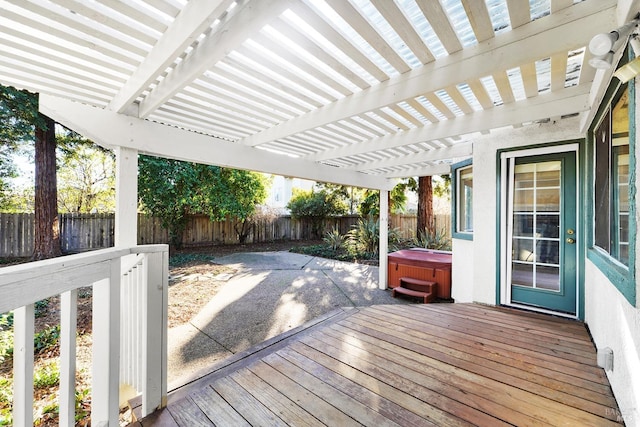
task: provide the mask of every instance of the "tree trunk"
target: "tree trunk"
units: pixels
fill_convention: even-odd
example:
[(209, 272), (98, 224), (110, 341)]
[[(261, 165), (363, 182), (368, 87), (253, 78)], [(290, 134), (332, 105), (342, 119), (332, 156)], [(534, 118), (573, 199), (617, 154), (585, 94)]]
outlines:
[(38, 260), (56, 257), (61, 255), (61, 248), (57, 204), (56, 155), (55, 122), (51, 119), (45, 116), (47, 131), (36, 128), (35, 138), (35, 220), (33, 260)]
[(419, 237), (421, 232), (425, 231), (430, 235), (435, 235), (435, 223), (433, 211), (433, 195), (432, 176), (424, 176), (419, 178), (418, 183), (418, 195), (417, 218), (417, 237)]

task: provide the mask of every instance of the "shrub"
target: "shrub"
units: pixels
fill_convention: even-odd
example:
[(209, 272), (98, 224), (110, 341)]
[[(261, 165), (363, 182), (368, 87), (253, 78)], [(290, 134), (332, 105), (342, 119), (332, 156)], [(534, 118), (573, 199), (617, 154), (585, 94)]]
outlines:
[(348, 247), (352, 253), (359, 253), (370, 257), (378, 253), (379, 247), (379, 222), (371, 216), (369, 216), (365, 219), (359, 219), (357, 223), (353, 225), (347, 236)]
[(439, 231), (436, 231), (430, 234), (426, 229), (422, 230), (418, 233), (418, 237), (414, 239), (414, 246), (419, 247), (430, 249), (451, 251), (451, 241), (447, 234), (444, 228)]
[(345, 236), (341, 235), (338, 229), (334, 228), (331, 232), (327, 232), (322, 240), (328, 245), (329, 245), (332, 250), (337, 251), (342, 247), (345, 242)]
[[(379, 221), (370, 216), (365, 219), (360, 219), (352, 228), (349, 232), (347, 238), (347, 246), (352, 253), (361, 255), (366, 258), (371, 258), (379, 253)], [(399, 228), (388, 229), (388, 234), (389, 250), (393, 251), (402, 246), (402, 240)]]
[(287, 205), (287, 207), (291, 212), (292, 217), (298, 219), (308, 219), (312, 225), (312, 232), (315, 237), (320, 237), (324, 225), (324, 221), (331, 216), (343, 215), (348, 211), (347, 207), (343, 200), (341, 200), (338, 194), (329, 192), (325, 190), (319, 191), (295, 191), (293, 197)]

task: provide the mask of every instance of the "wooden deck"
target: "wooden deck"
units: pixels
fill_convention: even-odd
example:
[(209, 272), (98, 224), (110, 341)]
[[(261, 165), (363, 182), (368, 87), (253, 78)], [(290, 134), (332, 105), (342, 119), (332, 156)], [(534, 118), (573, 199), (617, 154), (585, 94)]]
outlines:
[(584, 325), (578, 322), (507, 309), (465, 304), (428, 304), (404, 306), (378, 306), (342, 311), (278, 340), (273, 340), (257, 350), (240, 355), (207, 376), (171, 394), (167, 408), (140, 421), (143, 426), (229, 426), (254, 425), (347, 426), (356, 425), (381, 426), (462, 426), (539, 425), (596, 426), (617, 425), (618, 408), (603, 370), (597, 367), (595, 350)]

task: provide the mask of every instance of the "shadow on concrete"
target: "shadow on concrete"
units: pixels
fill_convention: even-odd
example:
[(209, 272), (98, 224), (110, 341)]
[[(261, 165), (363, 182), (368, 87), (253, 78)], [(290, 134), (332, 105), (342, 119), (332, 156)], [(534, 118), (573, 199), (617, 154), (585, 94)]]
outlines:
[(406, 300), (392, 298), (390, 291), (378, 289), (378, 267), (341, 262), (286, 252), (268, 252), (264, 253), (239, 253), (216, 259), (214, 262), (232, 267), (238, 271), (189, 323), (169, 331), (169, 388), (220, 360), (250, 348), (264, 341), (304, 324), (317, 317), (342, 307), (358, 307), (376, 304), (407, 304)]

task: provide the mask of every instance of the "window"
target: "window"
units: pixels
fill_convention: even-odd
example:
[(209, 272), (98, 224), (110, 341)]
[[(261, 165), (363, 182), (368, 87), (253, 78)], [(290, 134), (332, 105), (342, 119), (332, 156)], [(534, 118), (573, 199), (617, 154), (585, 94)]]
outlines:
[(593, 136), (594, 146), (594, 245), (600, 248), (625, 265), (629, 266), (629, 132), (629, 97), (627, 87), (623, 86), (617, 92), (613, 98), (612, 103), (602, 116), (601, 120), (595, 127)]
[(470, 239), (473, 232), (473, 168), (469, 161), (467, 161), (453, 166), (453, 172), (455, 193), (453, 198), (454, 226), (454, 237), (466, 239)]

